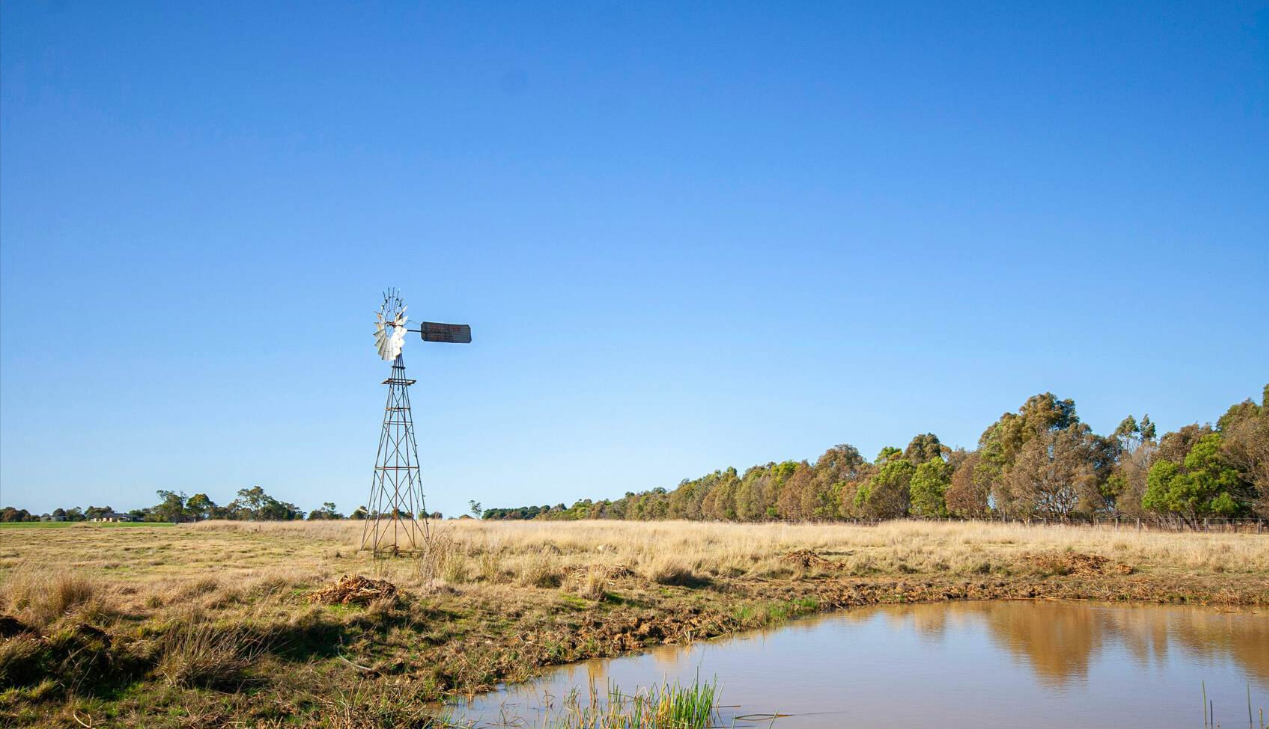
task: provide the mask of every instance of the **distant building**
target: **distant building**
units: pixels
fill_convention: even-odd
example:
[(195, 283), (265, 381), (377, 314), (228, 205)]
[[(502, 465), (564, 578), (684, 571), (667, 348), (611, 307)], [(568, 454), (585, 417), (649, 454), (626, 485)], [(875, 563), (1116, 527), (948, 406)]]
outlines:
[(136, 519), (128, 514), (113, 512), (109, 512), (92, 517), (91, 521), (96, 522), (132, 522)]

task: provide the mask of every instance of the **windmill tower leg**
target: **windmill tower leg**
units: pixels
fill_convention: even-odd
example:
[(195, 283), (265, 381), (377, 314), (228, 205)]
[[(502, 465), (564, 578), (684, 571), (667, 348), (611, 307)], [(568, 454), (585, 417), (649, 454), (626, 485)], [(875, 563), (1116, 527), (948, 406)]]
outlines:
[(370, 512), (364, 525), (361, 549), (371, 549), (375, 557), (420, 551), (429, 536), (408, 388), (416, 381), (406, 379), (403, 359), (399, 354), (394, 360), (390, 377), (383, 382), (389, 389), (369, 500), (367, 506)]

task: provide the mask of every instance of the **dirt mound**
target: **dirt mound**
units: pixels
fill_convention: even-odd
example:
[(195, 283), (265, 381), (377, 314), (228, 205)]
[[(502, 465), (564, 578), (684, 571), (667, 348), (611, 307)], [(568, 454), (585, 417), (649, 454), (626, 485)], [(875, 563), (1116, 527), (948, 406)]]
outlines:
[(316, 591), (309, 596), (310, 601), (328, 604), (368, 603), (379, 599), (393, 599), (397, 594), (397, 587), (388, 581), (370, 579), (360, 575), (351, 576), (343, 575), (336, 583)]
[(1130, 565), (1113, 562), (1104, 556), (1070, 552), (1032, 555), (1029, 562), (1042, 574), (1065, 576), (1071, 575), (1084, 576), (1111, 574), (1133, 574), (1134, 568)]
[(782, 561), (804, 569), (833, 569), (838, 565), (808, 550), (795, 550), (784, 555), (781, 559)]

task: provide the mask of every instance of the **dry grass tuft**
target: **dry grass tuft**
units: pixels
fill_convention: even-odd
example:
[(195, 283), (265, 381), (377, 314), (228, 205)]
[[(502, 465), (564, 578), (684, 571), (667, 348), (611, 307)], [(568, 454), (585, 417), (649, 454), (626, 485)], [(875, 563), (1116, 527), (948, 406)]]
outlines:
[(442, 533), (434, 535), (424, 546), (416, 562), (415, 577), (419, 583), (429, 583), (438, 580), (451, 584), (461, 584), (469, 580), (469, 558), (466, 545), (461, 544), (450, 535)]
[(585, 569), (571, 571), (566, 580), (566, 589), (570, 592), (585, 599), (594, 600), (601, 600), (607, 595), (609, 584), (608, 570), (602, 567), (593, 567)]
[(106, 611), (102, 601), (102, 589), (98, 583), (78, 573), (63, 569), (50, 570), (32, 565), (23, 565), (10, 574), (0, 585), (0, 608), (11, 612), (27, 624), (37, 627), (46, 627), (63, 618), (79, 612), (91, 612), (91, 617), (100, 618), (105, 616)]
[(562, 584), (563, 574), (548, 551), (544, 550), (521, 565), (519, 583), (525, 586), (539, 588), (557, 588)]
[(162, 656), (158, 665), (158, 672), (170, 685), (187, 688), (196, 687), (227, 691), (236, 690), (250, 681), (248, 672), (263, 652), (263, 644), (259, 639), (238, 628), (223, 628), (207, 622), (190, 621), (164, 635), (162, 646)]

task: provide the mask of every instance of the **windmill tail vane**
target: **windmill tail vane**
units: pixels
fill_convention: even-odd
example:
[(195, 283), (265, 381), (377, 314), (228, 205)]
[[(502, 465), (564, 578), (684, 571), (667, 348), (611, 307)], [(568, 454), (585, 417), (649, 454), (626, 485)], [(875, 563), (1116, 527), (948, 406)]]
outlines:
[(406, 333), (418, 333), (424, 342), (471, 343), (470, 325), (421, 322), (418, 329), (410, 329), (404, 302), (395, 288), (384, 292), (382, 304), (377, 312), (374, 332), (376, 349), (383, 360), (392, 362), (390, 376), (381, 383), (389, 387), (370, 493), (367, 505), (368, 512), (360, 547), (371, 550), (375, 557), (420, 552), (430, 536), (421, 478), (420, 465), (408, 389), (417, 382), (407, 378), (402, 353)]

